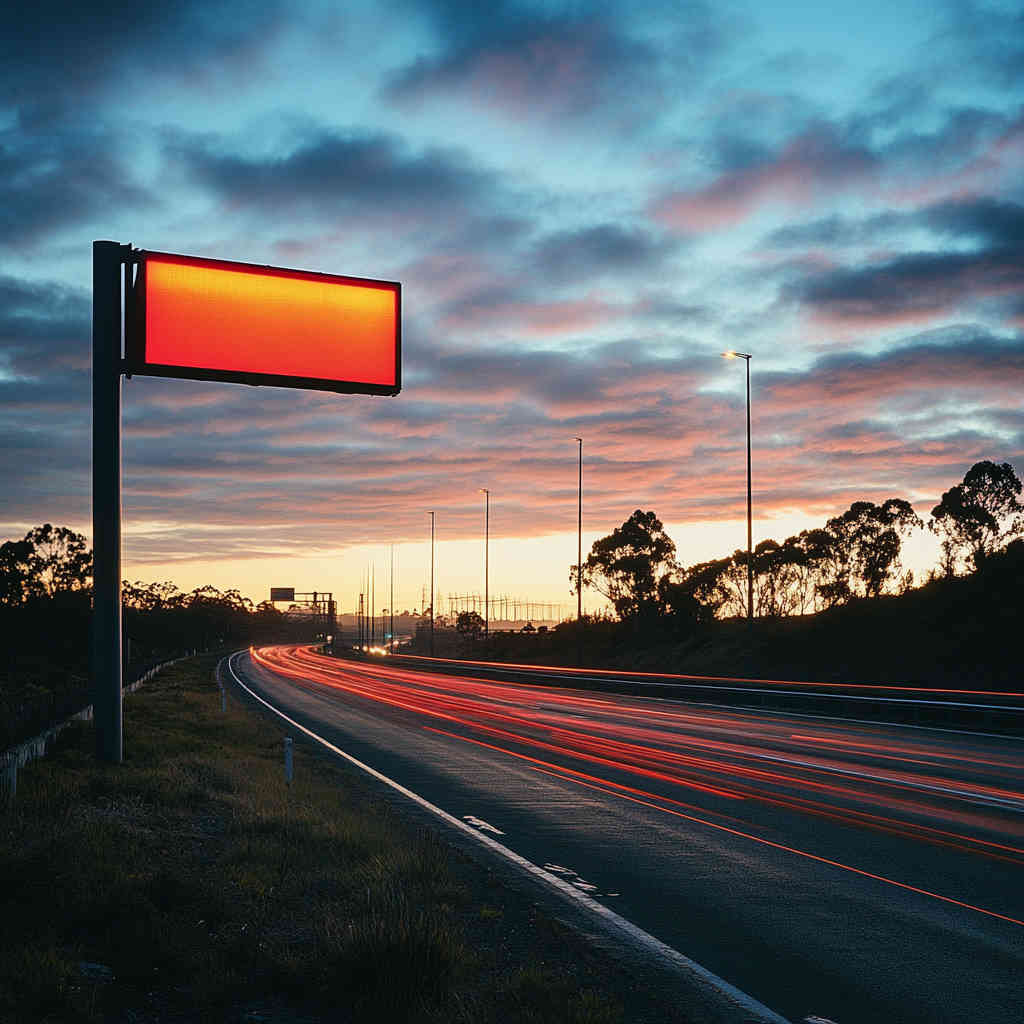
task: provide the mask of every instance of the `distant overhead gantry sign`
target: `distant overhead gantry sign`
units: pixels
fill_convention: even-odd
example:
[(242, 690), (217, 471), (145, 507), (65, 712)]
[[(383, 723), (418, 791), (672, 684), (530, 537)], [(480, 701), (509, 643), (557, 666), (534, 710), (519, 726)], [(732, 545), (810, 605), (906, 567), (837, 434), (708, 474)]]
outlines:
[(295, 602), (295, 588), (272, 587), (270, 591), (270, 600), (272, 603), (283, 602)]
[[(93, 242), (93, 503), (94, 596), (92, 689), (98, 758), (113, 762), (122, 761), (121, 566), (121, 376), (141, 375), (330, 391), (347, 394), (396, 395), (401, 391), (401, 285), (397, 282), (342, 276), (142, 250), (113, 241)], [(293, 600), (294, 589), (276, 588), (271, 600)], [(274, 598), (275, 592), (290, 593), (291, 597)]]

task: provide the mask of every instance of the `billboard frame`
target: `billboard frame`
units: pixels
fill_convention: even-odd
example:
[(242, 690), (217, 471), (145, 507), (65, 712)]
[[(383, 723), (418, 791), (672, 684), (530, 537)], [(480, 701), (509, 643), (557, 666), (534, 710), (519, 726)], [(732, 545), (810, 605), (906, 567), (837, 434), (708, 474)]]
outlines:
[[(122, 371), (128, 376), (149, 376), (243, 384), (250, 386), (270, 386), (348, 394), (365, 394), (394, 397), (401, 392), (402, 340), (402, 300), (400, 283), (388, 280), (339, 275), (150, 250), (131, 249), (130, 260), (138, 269), (130, 288), (126, 280), (125, 299), (125, 354)], [(395, 297), (395, 381), (393, 385), (310, 377), (151, 363), (145, 360), (146, 324), (146, 262), (149, 257), (160, 258), (186, 265), (273, 277), (372, 288), (393, 293)]]
[[(97, 760), (115, 764), (123, 762), (123, 697), (121, 559), (122, 508), (121, 493), (121, 427), (122, 377), (136, 374), (327, 391), (343, 394), (397, 395), (401, 389), (401, 284), (396, 283), (153, 252), (153, 256), (175, 257), (187, 261), (323, 280), (345, 281), (392, 289), (395, 295), (395, 386), (385, 386), (278, 375), (196, 370), (187, 367), (155, 365), (140, 360), (140, 297), (144, 292), (145, 251), (110, 239), (92, 241), (93, 298), (92, 311), (92, 456), (93, 604), (90, 679)], [(141, 329), (146, 328), (143, 307)]]

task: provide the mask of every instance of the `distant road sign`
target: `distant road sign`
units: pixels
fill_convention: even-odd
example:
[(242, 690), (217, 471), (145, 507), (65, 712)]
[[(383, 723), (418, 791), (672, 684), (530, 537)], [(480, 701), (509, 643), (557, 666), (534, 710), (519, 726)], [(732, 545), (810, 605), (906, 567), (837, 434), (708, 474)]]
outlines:
[(394, 282), (339, 276), (140, 250), (133, 254), (140, 268), (128, 298), (125, 371), (131, 374), (246, 383), (350, 393), (396, 395), (401, 389), (401, 285)]
[(271, 587), (270, 598), (271, 602), (293, 602), (295, 599), (295, 588), (275, 588)]

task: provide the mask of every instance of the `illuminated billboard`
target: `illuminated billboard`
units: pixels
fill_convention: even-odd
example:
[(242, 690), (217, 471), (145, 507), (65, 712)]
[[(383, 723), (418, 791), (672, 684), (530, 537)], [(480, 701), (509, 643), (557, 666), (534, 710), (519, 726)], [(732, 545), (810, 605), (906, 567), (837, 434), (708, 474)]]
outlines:
[(401, 287), (399, 283), (324, 274), (138, 250), (138, 271), (129, 294), (126, 322), (125, 371), (132, 374), (395, 396), (401, 389)]

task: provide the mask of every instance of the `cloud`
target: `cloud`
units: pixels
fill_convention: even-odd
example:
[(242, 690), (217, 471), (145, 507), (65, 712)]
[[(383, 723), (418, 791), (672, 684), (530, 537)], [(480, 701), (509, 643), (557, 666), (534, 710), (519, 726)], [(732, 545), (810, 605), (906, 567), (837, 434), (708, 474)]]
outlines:
[(299, 211), (321, 223), (326, 218), (351, 216), (363, 225), (370, 219), (433, 221), (457, 211), (468, 211), (496, 187), (498, 179), (460, 151), (435, 146), (416, 151), (396, 135), (360, 131), (344, 134), (318, 129), (288, 153), (277, 156), (251, 156), (232, 149), (221, 139), (177, 134), (167, 139), (166, 153), (193, 182), (231, 208), (258, 212), (263, 221), (281, 221), (294, 228), (291, 218)]
[(650, 47), (615, 34), (607, 24), (592, 16), (583, 20), (551, 19), (525, 20), (503, 25), (500, 30), (459, 43), (437, 58), (420, 58), (397, 74), (386, 87), (386, 96), (396, 102), (420, 102), (429, 97), (468, 94), (478, 103), (521, 116), (542, 111), (581, 114), (601, 102), (611, 79), (634, 72), (652, 59)]
[[(914, 120), (892, 126), (889, 112), (856, 111), (847, 118), (829, 121), (820, 118), (792, 127), (782, 142), (770, 147), (760, 140), (744, 147), (741, 140), (712, 136), (708, 162), (719, 171), (708, 184), (695, 188), (666, 187), (649, 205), (649, 213), (657, 222), (678, 231), (698, 233), (733, 227), (771, 203), (798, 210), (833, 205), (847, 193), (889, 208), (877, 214), (874, 228), (893, 227), (900, 213), (919, 204), (982, 195), (1015, 178), (1024, 144), (1024, 118), (977, 107), (960, 107), (944, 110), (933, 130), (921, 131)], [(840, 229), (847, 225), (836, 213), (817, 219), (823, 242), (831, 241), (826, 228)]]
[(617, 277), (649, 274), (680, 249), (678, 241), (656, 235), (639, 227), (602, 223), (574, 230), (555, 232), (544, 237), (535, 244), (527, 259), (533, 271), (546, 280), (552, 279), (561, 282), (607, 276)]
[[(890, 232), (896, 225), (923, 227), (957, 242), (957, 248), (900, 254), (862, 266), (841, 267), (810, 275), (785, 289), (786, 297), (797, 300), (817, 321), (838, 325), (865, 326), (931, 320), (989, 298), (1013, 300), (1024, 293), (1024, 206), (983, 197), (935, 204), (910, 214), (884, 215), (857, 224), (836, 220), (821, 221), (769, 236), (769, 243), (818, 240), (831, 233), (834, 240), (873, 237), (880, 228)], [(965, 241), (974, 247), (963, 248)]]
[(985, 196), (949, 201), (931, 206), (922, 212), (921, 219), (935, 231), (957, 236), (971, 238), (979, 242), (991, 245), (1024, 247), (1024, 205)]
[(43, 240), (48, 236), (85, 224), (110, 209), (111, 195), (116, 193), (121, 208), (151, 211), (157, 202), (136, 180), (120, 158), (121, 140), (104, 129), (66, 127), (34, 135), (24, 132), (20, 125), (0, 134), (0, 245), (13, 251)]
[(1016, 3), (1007, 7), (991, 4), (976, 3), (971, 0), (959, 0), (947, 8), (947, 25), (939, 37), (967, 76), (988, 81), (997, 87), (1011, 89), (1018, 87), (1024, 75), (1024, 13)]
[(771, 158), (722, 174), (708, 185), (696, 190), (675, 190), (656, 199), (651, 207), (652, 216), (665, 226), (688, 232), (704, 232), (731, 226), (745, 219), (759, 205), (776, 200), (804, 207), (827, 191), (831, 194), (855, 183), (862, 183), (878, 171), (878, 159), (863, 143), (843, 137), (832, 125), (821, 123), (788, 140)]
[[(44, 121), (73, 115), (84, 98), (94, 98), (120, 85), (144, 86), (146, 82), (168, 76), (186, 80), (190, 74), (231, 71), (250, 73), (256, 53), (282, 29), (289, 6), (270, 0), (155, 0), (132, 10), (128, 16), (118, 6), (92, 0), (68, 0), (55, 4), (24, 4), (4, 26), (5, 55), (0, 64), (0, 109), (14, 109)], [(36, 134), (27, 122), (22, 128)]]
[(670, 92), (697, 82), (729, 40), (720, 15), (707, 3), (693, 2), (683, 5), (648, 5), (640, 32), (635, 19), (620, 18), (612, 5), (600, 5), (580, 14), (580, 8), (554, 9), (549, 6), (506, 3), (470, 11), (462, 4), (433, 4), (428, 8), (436, 26), (436, 50), (405, 65), (391, 76), (383, 90), (384, 99), (399, 105), (418, 106), (433, 99), (468, 100), (480, 107), (522, 120), (549, 119), (549, 123), (576, 128), (590, 115), (599, 111), (619, 130), (635, 131), (647, 127), (647, 118), (636, 118), (637, 110), (655, 110)]
[(788, 289), (789, 296), (796, 299), (818, 322), (840, 326), (864, 327), (928, 321), (951, 313), (965, 304), (986, 296), (1012, 295), (1024, 290), (1024, 253), (1011, 249), (972, 253), (950, 252), (928, 252), (903, 255), (874, 266), (827, 271)]

